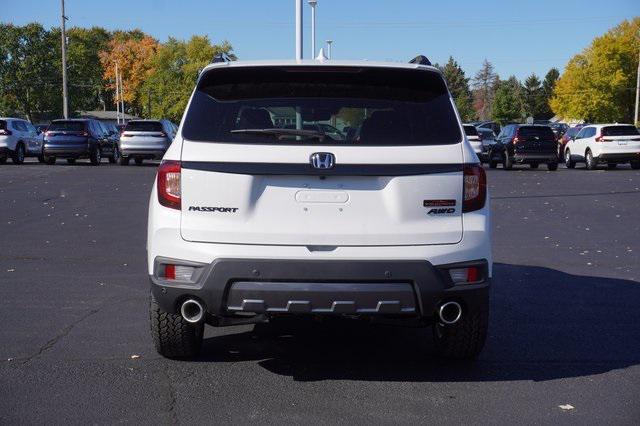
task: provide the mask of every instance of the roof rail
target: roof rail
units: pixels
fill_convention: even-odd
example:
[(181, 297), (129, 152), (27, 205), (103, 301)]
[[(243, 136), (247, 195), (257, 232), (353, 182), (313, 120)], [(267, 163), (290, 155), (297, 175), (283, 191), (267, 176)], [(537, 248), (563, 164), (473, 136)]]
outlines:
[(419, 55), (409, 61), (409, 63), (423, 65), (431, 66), (432, 65), (431, 61), (425, 56), (423, 55)]

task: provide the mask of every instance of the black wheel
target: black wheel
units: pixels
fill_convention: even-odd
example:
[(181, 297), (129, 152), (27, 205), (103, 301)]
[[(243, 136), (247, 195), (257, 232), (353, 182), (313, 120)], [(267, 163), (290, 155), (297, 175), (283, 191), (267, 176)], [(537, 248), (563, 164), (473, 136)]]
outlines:
[(51, 165), (55, 164), (56, 160), (56, 157), (50, 156), (45, 156), (44, 159), (46, 164)]
[(90, 163), (95, 166), (96, 166), (100, 165), (101, 159), (101, 152), (99, 147), (96, 147), (91, 151), (90, 156)]
[(142, 165), (143, 163), (143, 159), (141, 158), (135, 158), (135, 164), (138, 165)]
[(444, 358), (457, 359), (472, 359), (477, 357), (481, 351), (485, 342), (488, 329), (489, 311), (488, 301), (483, 307), (472, 309), (463, 309), (462, 316), (459, 321), (454, 324), (448, 325), (437, 323), (433, 325), (433, 332), (437, 353)]
[(68, 164), (74, 164), (76, 163), (76, 159), (74, 158), (67, 158), (66, 160)]
[(586, 168), (588, 170), (593, 170), (597, 168), (597, 162), (595, 158), (593, 156), (590, 150), (587, 150), (585, 154), (585, 158)]
[(539, 166), (539, 164), (537, 163), (530, 163), (530, 167), (533, 169), (537, 169)]
[(129, 165), (129, 157), (120, 156), (118, 160), (118, 164), (122, 166), (126, 166)]
[(203, 323), (195, 324), (191, 324), (185, 321), (181, 315), (165, 312), (159, 306), (152, 294), (150, 300), (150, 320), (151, 332), (157, 352), (162, 355), (169, 358), (184, 358), (196, 356), (200, 351), (202, 344), (204, 327)]
[(25, 155), (25, 149), (23, 144), (22, 143), (18, 143), (16, 147), (15, 151), (12, 156), (12, 162), (15, 164), (22, 164), (24, 163)]
[(7, 157), (4, 157), (0, 158), (0, 164), (5, 164), (7, 161)]
[(562, 146), (560, 143), (558, 146), (558, 154), (557, 152), (558, 158), (558, 162), (560, 163), (564, 162), (564, 155), (563, 151)]
[(565, 164), (567, 168), (571, 169), (575, 168), (576, 163), (571, 158), (571, 153), (569, 149), (568, 148), (565, 152)]
[(45, 162), (45, 158), (43, 154), (42, 154), (37, 157), (39, 163), (43, 163)]
[(118, 162), (118, 160), (120, 157), (119, 151), (117, 147), (114, 147), (112, 156), (109, 157), (109, 163), (114, 164)]
[(558, 163), (547, 163), (547, 166), (548, 170), (552, 171), (556, 171), (558, 168)]
[(611, 170), (616, 168), (617, 167), (617, 163), (608, 163), (607, 165), (607, 169)]
[(503, 168), (507, 170), (511, 170), (513, 166), (513, 161), (506, 151), (504, 154), (503, 163)]
[(640, 161), (631, 161), (630, 164), (632, 169), (636, 169), (634, 170), (640, 169)]

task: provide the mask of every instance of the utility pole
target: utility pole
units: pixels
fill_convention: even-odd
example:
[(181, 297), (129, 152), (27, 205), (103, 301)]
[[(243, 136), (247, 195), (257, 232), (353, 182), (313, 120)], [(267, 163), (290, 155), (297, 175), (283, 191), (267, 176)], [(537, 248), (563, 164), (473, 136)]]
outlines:
[(332, 53), (331, 46), (333, 42), (333, 40), (326, 40), (327, 48), (327, 55), (328, 59), (331, 59), (332, 57)]
[(311, 19), (311, 53), (310, 57), (313, 59), (316, 54), (316, 12), (317, 0), (308, 0), (308, 4), (310, 5), (312, 10)]
[(636, 125), (640, 120), (638, 116), (639, 111), (640, 91), (640, 50), (638, 58), (639, 58), (637, 73), (636, 95), (635, 102), (635, 106), (634, 123), (632, 124)]
[(66, 52), (66, 22), (67, 18), (65, 15), (65, 4), (64, 0), (61, 0), (61, 42), (62, 64), (63, 93), (63, 115), (66, 120), (68, 117), (68, 93), (67, 84), (68, 86), (67, 77)]
[(124, 95), (124, 88), (122, 78), (122, 74), (121, 72), (119, 77), (120, 89), (121, 110), (122, 114), (122, 124), (125, 124), (125, 114)]
[(303, 60), (303, 13), (302, 0), (295, 0), (296, 27), (296, 60)]
[(116, 118), (117, 124), (120, 124), (120, 107), (119, 90), (118, 69), (118, 64), (116, 61), (115, 66), (115, 81), (116, 85), (115, 90), (116, 114)]

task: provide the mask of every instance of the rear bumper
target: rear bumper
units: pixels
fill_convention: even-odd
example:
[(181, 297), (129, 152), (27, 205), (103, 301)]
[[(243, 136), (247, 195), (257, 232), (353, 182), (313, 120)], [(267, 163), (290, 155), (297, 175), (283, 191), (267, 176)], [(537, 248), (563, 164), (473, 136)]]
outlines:
[(68, 158), (76, 158), (90, 155), (89, 154), (89, 148), (87, 144), (75, 145), (49, 145), (45, 144), (43, 148), (43, 152), (45, 156), (59, 157)]
[[(425, 260), (403, 260), (389, 261), (367, 260), (326, 260), (240, 259), (236, 258), (218, 259), (207, 265), (203, 265), (194, 282), (189, 284), (178, 284), (157, 277), (163, 262), (181, 262), (157, 257), (154, 267), (154, 274), (150, 277), (152, 293), (162, 309), (168, 312), (178, 313), (181, 303), (188, 298), (197, 298), (204, 304), (210, 323), (216, 324), (216, 318), (233, 317), (238, 313), (273, 314), (315, 314), (385, 315), (419, 317), (428, 320), (433, 319), (438, 306), (445, 301), (456, 300), (465, 308), (472, 308), (487, 303), (489, 294), (489, 273), (487, 260), (436, 266)], [(446, 271), (448, 267), (477, 266), (481, 272), (479, 281), (470, 284), (454, 285)]]
[(542, 154), (536, 153), (515, 153), (513, 158), (516, 163), (556, 163), (558, 162), (557, 152), (547, 153)]
[(598, 162), (617, 163), (621, 163), (633, 161), (640, 161), (640, 152), (635, 152), (633, 153), (601, 153), (597, 158)]
[(123, 157), (138, 157), (152, 159), (162, 159), (167, 149), (152, 149), (130, 148), (121, 148), (120, 153)]

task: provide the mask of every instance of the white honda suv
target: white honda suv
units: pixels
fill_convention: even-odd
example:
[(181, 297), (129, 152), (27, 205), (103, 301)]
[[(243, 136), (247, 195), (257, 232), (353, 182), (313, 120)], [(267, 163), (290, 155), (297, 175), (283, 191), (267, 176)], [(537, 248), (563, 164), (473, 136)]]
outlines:
[[(449, 358), (473, 358), (482, 350), (487, 332), (489, 311), (489, 287), (492, 269), (489, 204), (485, 173), (468, 141), (442, 74), (433, 66), (362, 61), (271, 61), (218, 63), (207, 66), (200, 75), (177, 134), (162, 161), (150, 200), (148, 230), (148, 270), (151, 282), (151, 328), (157, 351), (167, 357), (191, 357), (200, 351), (205, 324), (220, 326), (262, 322), (293, 315), (342, 316), (399, 320), (433, 327), (436, 351)], [(325, 123), (345, 134), (344, 139), (334, 139), (321, 130)]]
[(600, 124), (598, 125), (589, 125), (582, 128), (576, 136), (567, 143), (565, 150), (565, 163), (568, 168), (574, 168), (577, 162), (584, 162), (587, 169), (592, 170), (602, 163), (612, 170), (620, 163), (629, 163), (633, 169), (640, 169), (640, 133), (635, 126), (626, 124)]

